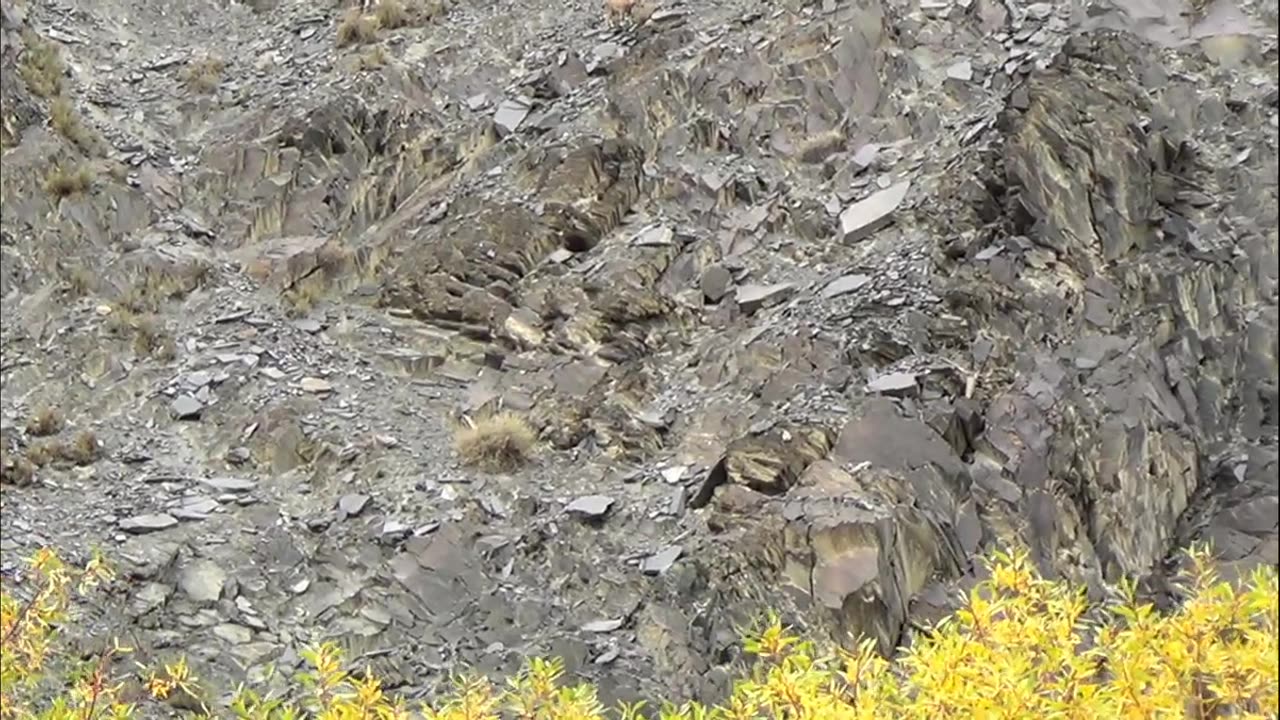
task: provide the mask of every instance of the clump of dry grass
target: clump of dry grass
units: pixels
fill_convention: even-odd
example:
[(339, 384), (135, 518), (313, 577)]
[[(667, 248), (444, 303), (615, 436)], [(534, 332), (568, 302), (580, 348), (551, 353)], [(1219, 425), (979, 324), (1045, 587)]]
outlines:
[(27, 460), (36, 468), (44, 467), (50, 464), (61, 455), (60, 444), (52, 441), (41, 443), (34, 443), (27, 448), (26, 455)]
[(91, 431), (85, 430), (76, 434), (70, 443), (62, 445), (60, 449), (62, 458), (78, 466), (84, 466), (93, 463), (98, 457), (100, 446), (95, 434)]
[(212, 267), (202, 261), (189, 264), (166, 268), (147, 267), (134, 275), (132, 282), (120, 295), (116, 300), (116, 305), (126, 308), (136, 313), (155, 313), (163, 303), (170, 300), (181, 299), (203, 285), (212, 273)]
[(65, 198), (85, 192), (92, 186), (93, 175), (87, 167), (82, 165), (71, 168), (58, 165), (51, 169), (46, 177), (45, 188), (46, 192), (56, 198)]
[(33, 436), (42, 437), (54, 435), (61, 431), (64, 425), (63, 419), (57, 408), (52, 406), (45, 406), (36, 411), (28, 421), (26, 427), (27, 433)]
[(226, 66), (222, 59), (215, 57), (206, 57), (188, 63), (182, 74), (184, 83), (192, 90), (198, 93), (211, 93), (218, 87), (221, 82), (223, 72)]
[(18, 486), (29, 485), (34, 479), (36, 467), (30, 460), (23, 456), (15, 453), (10, 453), (6, 448), (0, 448), (0, 484), (6, 484)]
[(94, 153), (97, 145), (95, 135), (81, 121), (75, 110), (74, 103), (65, 96), (59, 96), (50, 103), (50, 121), (53, 128), (61, 135), (88, 154)]
[(389, 55), (385, 47), (381, 44), (372, 46), (358, 57), (356, 62), (357, 66), (356, 70), (370, 70), (382, 68), (389, 62)]
[(328, 287), (327, 274), (323, 271), (317, 271), (294, 284), (292, 288), (284, 292), (281, 296), (286, 306), (286, 313), (291, 317), (301, 317), (307, 315), (324, 297)]
[(507, 472), (517, 469), (527, 463), (532, 458), (537, 436), (523, 417), (511, 412), (500, 412), (465, 421), (455, 430), (454, 437), (455, 448), (464, 462), (488, 471)]
[(62, 79), (65, 68), (56, 46), (28, 29), (21, 34), (25, 48), (19, 70), (19, 74), (26, 83), (29, 90), (35, 95), (46, 98), (58, 97), (62, 90)]
[(62, 275), (68, 292), (75, 297), (83, 297), (89, 294), (94, 287), (95, 279), (93, 274), (88, 268), (81, 264), (76, 264), (62, 270)]
[(352, 9), (340, 20), (337, 29), (337, 46), (342, 47), (367, 44), (376, 40), (378, 25), (377, 20), (364, 15), (357, 9)]
[(407, 25), (410, 19), (410, 15), (403, 4), (398, 0), (380, 0), (376, 6), (374, 15), (379, 27), (387, 29), (394, 29)]
[(137, 313), (130, 307), (118, 304), (107, 317), (106, 328), (113, 335), (130, 340), (134, 354), (140, 357), (152, 356), (162, 360), (172, 359), (176, 352), (173, 341), (162, 321), (154, 315)]

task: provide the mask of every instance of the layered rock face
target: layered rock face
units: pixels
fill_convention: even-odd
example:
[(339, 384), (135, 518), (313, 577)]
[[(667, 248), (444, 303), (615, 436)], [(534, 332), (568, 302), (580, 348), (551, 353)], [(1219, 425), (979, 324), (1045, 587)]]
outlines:
[[(175, 14), (122, 0), (116, 8), (4, 10), (4, 433), (6, 478), (49, 442), (26, 426), (36, 407), (60, 405), (70, 433), (92, 429), (101, 449), (89, 464), (47, 462), (5, 496), (5, 557), (51, 542), (73, 555), (103, 541), (125, 568), (121, 596), (90, 613), (90, 629), (127, 630), (149, 654), (184, 647), (212, 682), (261, 681), (267, 665), (295, 669), (306, 644), (332, 638), (408, 696), (427, 697), (463, 665), (502, 677), (529, 655), (561, 655), (572, 675), (599, 682), (606, 698), (718, 697), (739, 665), (739, 630), (767, 608), (816, 636), (848, 644), (865, 635), (891, 654), (982, 574), (981, 554), (1014, 543), (1028, 545), (1043, 573), (1083, 583), (1097, 599), (1124, 576), (1165, 600), (1181, 547), (1210, 539), (1227, 575), (1277, 561), (1277, 141), (1275, 7), (1220, 2), (1200, 16), (1145, 12), (1141, 3), (891, 2), (673, 4), (608, 31), (594, 8), (455, 4), (379, 34), (369, 47), (333, 48), (332, 7), (198, 4)], [(499, 409), (526, 417), (539, 439), (533, 464), (503, 476), (462, 465), (451, 441), (457, 425)], [(58, 38), (69, 96), (106, 149), (79, 149), (13, 70), (31, 53), (24, 30)], [(199, 93), (189, 71), (216, 36), (237, 53), (214, 91)], [(97, 172), (83, 191), (49, 193), (50, 158)], [(115, 36), (146, 50), (113, 67), (103, 53)], [(190, 55), (179, 62), (137, 26)]]

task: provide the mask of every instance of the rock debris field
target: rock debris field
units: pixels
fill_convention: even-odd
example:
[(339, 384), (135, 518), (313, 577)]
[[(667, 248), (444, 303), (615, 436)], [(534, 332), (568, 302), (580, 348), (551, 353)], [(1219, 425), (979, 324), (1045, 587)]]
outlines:
[[(840, 642), (865, 633), (888, 651), (949, 611), (987, 549), (1023, 542), (1044, 573), (1082, 583), (1097, 597), (1124, 575), (1162, 598), (1179, 548), (1210, 540), (1226, 576), (1277, 560), (1277, 0), (1026, 2), (1022, 0), (659, 0), (611, 23), (595, 0), (414, 0), (361, 8), (311, 1), (6, 0), (2, 7), (2, 540), (5, 582), (20, 582), (25, 554), (50, 545), (75, 562), (102, 547), (121, 574), (71, 639), (87, 649), (115, 634), (154, 660), (185, 654), (213, 688), (295, 670), (306, 645), (332, 639), (408, 698), (430, 698), (453, 671), (469, 667), (502, 678), (530, 655), (562, 656), (572, 676), (598, 682), (604, 699), (719, 699), (741, 660), (738, 628), (770, 607), (804, 631)], [(498, 416), (529, 433), (495, 468), (473, 464), (454, 438)]]

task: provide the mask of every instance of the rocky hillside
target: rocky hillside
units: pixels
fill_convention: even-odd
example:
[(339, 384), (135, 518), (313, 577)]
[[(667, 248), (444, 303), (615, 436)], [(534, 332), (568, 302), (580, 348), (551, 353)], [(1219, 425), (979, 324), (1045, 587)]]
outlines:
[[(1031, 2), (1012, 0), (647, 1), (612, 23), (596, 0), (387, 0), (364, 9), (310, 1), (4, 0), (2, 17), (3, 573), (20, 579), (23, 553), (51, 544), (75, 560), (102, 546), (123, 574), (108, 603), (91, 608), (88, 628), (124, 636), (151, 658), (185, 652), (216, 686), (296, 667), (307, 643), (333, 638), (409, 697), (422, 697), (464, 664), (501, 676), (531, 654), (558, 656), (612, 698), (721, 696), (738, 656), (738, 628), (765, 608), (838, 642), (866, 632), (887, 652), (950, 608), (953, 590), (974, 581), (976, 555), (1010, 541), (1029, 544), (1043, 572), (1084, 582), (1098, 596), (1123, 575), (1159, 594), (1178, 548), (1211, 539), (1227, 574), (1277, 561), (1277, 0)], [(496, 414), (537, 434), (530, 461), (501, 473), (467, 462), (454, 437)]]

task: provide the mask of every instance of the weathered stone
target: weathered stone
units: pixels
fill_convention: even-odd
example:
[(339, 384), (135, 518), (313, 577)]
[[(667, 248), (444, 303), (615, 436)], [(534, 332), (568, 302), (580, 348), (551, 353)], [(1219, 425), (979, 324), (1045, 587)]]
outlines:
[(130, 517), (120, 520), (119, 525), (120, 529), (131, 534), (143, 534), (161, 531), (174, 527), (178, 524), (178, 519), (167, 513), (157, 513), (155, 514), (147, 514)]
[(170, 405), (170, 413), (174, 419), (182, 420), (197, 419), (199, 418), (204, 409), (204, 404), (193, 396), (188, 394), (183, 394), (174, 399)]
[(206, 559), (196, 559), (183, 567), (179, 575), (178, 586), (192, 601), (203, 603), (214, 602), (221, 597), (228, 577), (226, 572), (214, 561)]
[(320, 378), (310, 377), (304, 377), (299, 383), (299, 387), (305, 392), (315, 394), (325, 394), (333, 391), (333, 385), (328, 381)]
[(919, 390), (915, 374), (903, 372), (896, 372), (882, 375), (874, 379), (867, 384), (867, 393), (882, 394), (901, 397), (914, 394)]
[(645, 558), (641, 564), (641, 571), (647, 575), (659, 575), (669, 570), (682, 555), (683, 549), (679, 546), (672, 545), (665, 548)]
[(832, 281), (823, 289), (822, 293), (824, 297), (829, 299), (857, 291), (871, 282), (871, 277), (863, 274), (854, 274), (840, 277)]
[(359, 515), (366, 507), (370, 499), (368, 495), (356, 493), (349, 493), (339, 498), (338, 505), (338, 510), (346, 517), (353, 517)]
[(201, 478), (197, 481), (216, 491), (232, 493), (247, 492), (253, 490), (257, 485), (256, 481), (241, 478), (223, 477), (215, 477), (211, 478)]
[(795, 287), (789, 283), (777, 283), (768, 285), (752, 284), (737, 287), (736, 299), (739, 306), (744, 313), (751, 314), (761, 309), (773, 306), (783, 301), (793, 293)]
[(841, 239), (847, 243), (860, 242), (892, 222), (894, 213), (905, 199), (911, 186), (910, 181), (903, 181), (883, 190), (878, 191), (846, 208), (840, 215)]
[(565, 512), (575, 514), (590, 519), (597, 519), (607, 514), (614, 503), (613, 498), (602, 495), (590, 495), (577, 498), (566, 506)]
[(713, 264), (704, 269), (700, 281), (700, 288), (706, 300), (712, 303), (717, 303), (727, 294), (733, 281), (732, 273), (725, 267), (719, 264)]

